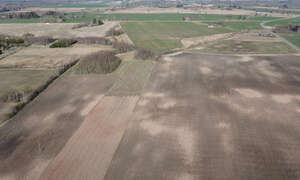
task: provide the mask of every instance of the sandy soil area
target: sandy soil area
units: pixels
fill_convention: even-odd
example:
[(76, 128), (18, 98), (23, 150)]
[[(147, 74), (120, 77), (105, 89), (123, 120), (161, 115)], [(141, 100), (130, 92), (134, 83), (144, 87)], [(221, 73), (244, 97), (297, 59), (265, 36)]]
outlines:
[(0, 24), (1, 34), (4, 34), (17, 36), (21, 36), (27, 33), (30, 33), (35, 35), (36, 36), (51, 36), (55, 38), (62, 38), (83, 37), (103, 37), (105, 36), (107, 31), (118, 24), (118, 22), (105, 22), (105, 24), (100, 26), (88, 27), (81, 28), (77, 29), (72, 29), (72, 27), (76, 24), (70, 23), (45, 23), (23, 24)]
[(88, 54), (99, 51), (104, 50), (111, 50), (111, 48), (107, 46), (98, 46), (78, 45), (73, 46), (75, 47), (65, 48), (50, 48), (42, 46), (34, 46), (25, 48), (10, 56), (0, 61), (0, 67), (28, 68), (59, 68), (64, 65), (69, 64), (75, 61)]

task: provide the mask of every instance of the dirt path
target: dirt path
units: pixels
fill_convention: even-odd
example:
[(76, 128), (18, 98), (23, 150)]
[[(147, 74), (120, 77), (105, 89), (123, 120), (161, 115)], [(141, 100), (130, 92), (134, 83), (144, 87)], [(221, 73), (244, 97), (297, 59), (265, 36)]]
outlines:
[(300, 178), (300, 127), (298, 122), (300, 114), (300, 65), (298, 57), (291, 56), (265, 57), (203, 55), (190, 53), (183, 53), (172, 56), (168, 56), (160, 63), (152, 74), (147, 88), (137, 106), (129, 126), (106, 175), (104, 180), (154, 180), (168, 180), (229, 179), (234, 180), (257, 179), (288, 180)]

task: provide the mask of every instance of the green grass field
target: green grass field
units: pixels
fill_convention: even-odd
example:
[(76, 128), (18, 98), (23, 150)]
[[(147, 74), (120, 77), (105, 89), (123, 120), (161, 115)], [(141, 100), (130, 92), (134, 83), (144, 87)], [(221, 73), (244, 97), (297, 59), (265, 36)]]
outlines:
[(285, 39), (289, 41), (295, 45), (300, 48), (300, 34), (298, 33), (299, 34), (293, 33), (289, 33), (291, 34), (281, 34)]
[(230, 29), (232, 29), (232, 31), (237, 31), (256, 29), (262, 29), (262, 27), (261, 27), (259, 22), (224, 22), (224, 26)]
[(202, 36), (215, 34), (222, 33), (230, 32), (230, 30), (223, 28), (218, 28), (210, 29), (206, 27), (208, 26), (193, 23), (189, 22), (123, 22), (122, 27), (137, 46), (146, 48), (158, 53), (162, 53), (181, 46), (180, 39), (197, 36)]
[(295, 17), (297, 18), (287, 19), (283, 19), (270, 22), (269, 22), (264, 25), (271, 26), (283, 26), (291, 24), (295, 24), (300, 25), (300, 17)]
[(108, 7), (108, 5), (104, 3), (70, 3), (72, 4), (68, 4), (54, 5), (50, 5), (42, 6), (39, 8), (93, 8), (104, 7)]

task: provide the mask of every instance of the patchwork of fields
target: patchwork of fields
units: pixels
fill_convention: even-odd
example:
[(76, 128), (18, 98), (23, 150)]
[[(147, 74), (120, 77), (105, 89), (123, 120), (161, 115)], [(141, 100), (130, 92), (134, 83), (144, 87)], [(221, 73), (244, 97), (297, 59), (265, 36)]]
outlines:
[[(65, 23), (74, 23), (87, 22), (92, 21), (93, 18), (100, 18), (104, 20), (117, 21), (183, 21), (183, 19), (186, 19), (194, 21), (252, 21), (261, 21), (274, 20), (279, 18), (277, 17), (273, 17), (255, 16), (257, 17), (242, 15), (233, 15), (211, 14), (205, 14), (183, 13), (149, 13), (145, 14), (141, 13), (118, 13), (108, 14), (93, 12), (87, 12), (85, 13), (79, 12), (66, 13)], [(43, 18), (34, 18), (32, 19), (20, 19), (0, 20), (0, 23), (36, 23), (40, 22)], [(68, 7), (61, 6), (55, 8), (66, 8)], [(68, 6), (71, 8), (71, 5)], [(47, 8), (49, 7), (44, 7)]]
[(108, 7), (108, 5), (104, 3), (73, 3), (69, 4), (55, 5), (48, 5), (40, 6), (40, 8), (93, 8), (104, 7)]
[(70, 22), (74, 23), (79, 22), (91, 20), (95, 17), (100, 18), (106, 20), (111, 20), (118, 21), (122, 20), (127, 21), (182, 21), (184, 17), (187, 17), (192, 20), (196, 21), (215, 20), (213, 21), (220, 20), (241, 20), (245, 18), (247, 16), (241, 15), (233, 15), (203, 14), (195, 14), (191, 13), (187, 14), (176, 13), (159, 13), (155, 14), (127, 13), (102, 14), (100, 13), (88, 13), (83, 17), (79, 17), (83, 14), (81, 13), (71, 13), (73, 14), (69, 14), (69, 16), (73, 15), (74, 16), (75, 15), (79, 18), (75, 18), (67, 20), (66, 22)]
[[(4, 56), (0, 60), (0, 77), (6, 77), (0, 83), (0, 179), (7, 180), (95, 180), (167, 180), (228, 179), (232, 180), (257, 179), (288, 180), (300, 178), (300, 128), (298, 120), (300, 113), (300, 70), (299, 53), (279, 37), (263, 26), (263, 22), (270, 26), (300, 24), (300, 18), (282, 19), (277, 17), (217, 14), (171, 13), (114, 13), (113, 7), (110, 14), (104, 14), (101, 8), (106, 7), (106, 3), (89, 2), (46, 5), (41, 8), (48, 9), (85, 9), (81, 11), (66, 14), (65, 23), (40, 23), (40, 18), (26, 20), (22, 19), (0, 20), (0, 34), (25, 38), (24, 34), (34, 37), (47, 36), (57, 38), (53, 43), (75, 41), (70, 47), (51, 48), (51, 42), (46, 45), (24, 44), (10, 54), (5, 49)], [(300, 35), (296, 33), (280, 34), (289, 41), (300, 47)], [(93, 21), (105, 20), (103, 25), (83, 24)], [(98, 10), (85, 12), (86, 8), (98, 8)]]

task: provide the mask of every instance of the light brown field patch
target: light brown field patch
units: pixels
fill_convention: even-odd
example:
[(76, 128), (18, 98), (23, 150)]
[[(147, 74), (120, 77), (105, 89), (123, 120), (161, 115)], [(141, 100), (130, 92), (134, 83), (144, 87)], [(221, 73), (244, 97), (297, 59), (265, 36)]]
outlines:
[(59, 180), (92, 179), (103, 179), (109, 166), (111, 161), (130, 119), (131, 114), (139, 97), (104, 97), (100, 102), (87, 117), (79, 129), (71, 138), (66, 145), (51, 164), (47, 168), (39, 179), (44, 180), (48, 179), (50, 180), (55, 179)]
[(286, 104), (291, 102), (294, 98), (292, 95), (282, 94), (278, 95), (272, 95), (272, 99), (278, 103), (281, 103)]
[(39, 46), (34, 46), (26, 48), (0, 61), (0, 67), (11, 68), (59, 68), (69, 64), (75, 61), (88, 54), (102, 50), (109, 50), (109, 48), (103, 46), (99, 47), (95, 46), (78, 45), (74, 47), (64, 48), (50, 48)]
[(244, 89), (238, 88), (234, 90), (236, 91), (242, 95), (248, 98), (258, 98), (262, 97), (262, 94), (259, 92), (255, 90), (251, 89)]
[(21, 36), (27, 33), (30, 33), (35, 35), (36, 36), (50, 36), (54, 38), (64, 38), (85, 37), (103, 37), (105, 36), (107, 31), (118, 24), (118, 22), (105, 22), (105, 24), (100, 26), (89, 27), (85, 27), (77, 29), (71, 29), (74, 27), (75, 23), (37, 23), (29, 24), (31, 23), (25, 24), (0, 24), (1, 33), (4, 34), (15, 36)]
[(210, 74), (212, 71), (210, 68), (206, 67), (200, 67), (201, 72), (204, 74)]
[(211, 42), (216, 41), (221, 39), (225, 39), (231, 36), (231, 33), (227, 33), (223, 34), (218, 34), (207, 36), (194, 37), (190, 38), (185, 38), (181, 40), (181, 44), (182, 43), (184, 48), (188, 48), (192, 46), (196, 46), (197, 45)]

